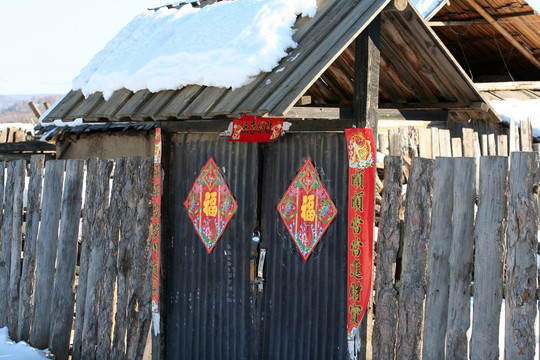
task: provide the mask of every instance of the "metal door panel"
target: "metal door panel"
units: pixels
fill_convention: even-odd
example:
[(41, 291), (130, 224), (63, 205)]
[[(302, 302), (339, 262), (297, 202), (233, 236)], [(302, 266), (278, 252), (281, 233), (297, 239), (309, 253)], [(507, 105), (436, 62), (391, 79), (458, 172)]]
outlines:
[[(264, 325), (258, 328), (257, 333), (261, 340), (261, 359), (341, 359), (348, 358), (346, 335), (346, 319), (347, 209), (347, 162), (345, 138), (343, 134), (320, 134), (287, 134), (277, 142), (264, 145), (264, 153), (262, 211), (262, 247), (267, 249), (265, 269), (265, 290), (258, 298), (259, 319)], [(304, 261), (280, 218), (276, 206), (289, 185), (308, 157), (312, 160), (321, 179), (338, 208), (338, 214), (308, 259)]]
[[(164, 228), (163, 249), (165, 296), (165, 322), (166, 330), (165, 345), (166, 359), (254, 359), (254, 342), (252, 308), (253, 295), (249, 290), (249, 266), (250, 236), (256, 226), (258, 213), (259, 149), (258, 144), (232, 143), (223, 138), (207, 134), (171, 134), (165, 145), (166, 150), (164, 162), (166, 166), (164, 195)], [(195, 180), (210, 156), (214, 158), (238, 205), (238, 209), (211, 254), (208, 254), (192, 225), (183, 204)]]

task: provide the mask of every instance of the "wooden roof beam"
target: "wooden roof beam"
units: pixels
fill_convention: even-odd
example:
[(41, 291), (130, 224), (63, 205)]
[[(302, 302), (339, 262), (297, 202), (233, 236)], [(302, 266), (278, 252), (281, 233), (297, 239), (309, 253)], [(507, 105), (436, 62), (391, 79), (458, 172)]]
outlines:
[[(473, 18), (471, 19), (453, 20), (433, 21), (429, 21), (428, 25), (432, 27), (451, 26), (463, 26), (485, 24), (490, 24), (485, 18)], [(493, 15), (492, 17), (497, 20), (525, 16), (534, 15), (537, 13), (534, 11), (523, 11), (525, 12), (513, 13), (509, 14)]]
[(540, 68), (540, 62), (520, 43), (504, 28), (483, 8), (474, 0), (464, 0), (468, 4), (479, 14), (502, 35), (511, 44), (530, 61), (538, 67)]
[(380, 109), (405, 109), (428, 110), (432, 110), (439, 109), (448, 110), (454, 112), (469, 112), (471, 111), (486, 112), (489, 110), (489, 106), (484, 102), (438, 102), (434, 103), (380, 103), (379, 106)]
[(540, 90), (540, 81), (525, 81), (521, 82), (505, 82), (483, 83), (475, 83), (475, 85), (479, 91), (495, 91), (518, 90)]

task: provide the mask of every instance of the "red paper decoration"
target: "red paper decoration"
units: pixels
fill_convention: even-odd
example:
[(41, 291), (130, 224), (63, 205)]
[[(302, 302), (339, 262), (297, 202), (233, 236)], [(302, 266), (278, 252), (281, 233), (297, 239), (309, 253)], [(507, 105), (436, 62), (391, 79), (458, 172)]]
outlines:
[(226, 227), (228, 223), (235, 213), (237, 209), (237, 204), (222, 176), (220, 170), (211, 156), (208, 161), (197, 178), (184, 204), (195, 229), (209, 254), (213, 250)]
[(335, 217), (337, 213), (337, 209), (320, 179), (309, 157), (283, 196), (277, 207), (279, 213), (288, 231), (296, 245), (303, 259), (307, 260), (332, 221)]

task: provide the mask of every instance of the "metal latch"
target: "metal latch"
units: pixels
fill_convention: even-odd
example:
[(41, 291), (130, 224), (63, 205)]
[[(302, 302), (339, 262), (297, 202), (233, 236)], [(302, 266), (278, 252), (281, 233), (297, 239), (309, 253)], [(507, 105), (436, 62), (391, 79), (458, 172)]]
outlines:
[(257, 277), (254, 282), (258, 285), (258, 292), (262, 292), (264, 288), (264, 278), (263, 274), (265, 258), (266, 256), (266, 249), (260, 249), (259, 260), (257, 273)]

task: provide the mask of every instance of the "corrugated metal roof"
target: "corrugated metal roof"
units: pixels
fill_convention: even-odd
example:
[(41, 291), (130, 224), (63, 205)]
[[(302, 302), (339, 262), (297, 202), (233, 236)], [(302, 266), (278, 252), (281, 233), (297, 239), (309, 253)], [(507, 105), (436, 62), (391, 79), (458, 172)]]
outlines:
[[(80, 91), (71, 91), (50, 111), (42, 117), (42, 122), (49, 122), (58, 119), (72, 121), (77, 118), (83, 118), (85, 122), (106, 121), (155, 121), (197, 118), (206, 119), (237, 116), (242, 114), (287, 117), (287, 113), (303, 95), (311, 95), (313, 105), (352, 106), (354, 69), (354, 40), (384, 8), (389, 0), (320, 0), (315, 18), (298, 17), (294, 39), (298, 43), (272, 72), (262, 73), (248, 84), (235, 90), (191, 85), (178, 90), (161, 91), (156, 94), (144, 89), (135, 93), (124, 89), (116, 91), (107, 102), (99, 92), (85, 98)], [(382, 19), (380, 97), (382, 106), (390, 108), (440, 108), (456, 111), (472, 110), (468, 116), (486, 118), (491, 121), (500, 121), (488, 105), (477, 106), (484, 101), (472, 83), (415, 10), (410, 5), (404, 12), (383, 12)]]

